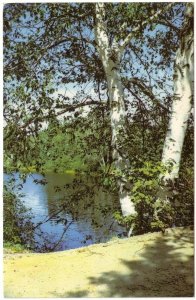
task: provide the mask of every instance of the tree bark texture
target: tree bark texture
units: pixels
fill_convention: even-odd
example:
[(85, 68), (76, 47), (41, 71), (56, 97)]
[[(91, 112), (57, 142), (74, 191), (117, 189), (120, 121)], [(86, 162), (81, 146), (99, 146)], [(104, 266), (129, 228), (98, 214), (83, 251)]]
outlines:
[(172, 166), (172, 170), (161, 177), (165, 184), (168, 180), (174, 182), (174, 180), (178, 178), (183, 145), (187, 127), (191, 112), (193, 100), (194, 68), (194, 64), (193, 60), (194, 56), (193, 29), (193, 14), (191, 6), (187, 5), (186, 12), (185, 11), (186, 18), (181, 35), (180, 45), (177, 51), (176, 55), (174, 75), (174, 95), (173, 99), (171, 115), (169, 125), (164, 144), (162, 158), (162, 163), (167, 167), (171, 162)]
[(135, 213), (134, 205), (131, 201), (130, 189), (126, 178), (124, 174), (130, 171), (130, 164), (129, 159), (124, 146), (123, 145), (126, 138), (126, 113), (124, 101), (124, 93), (120, 73), (120, 66), (121, 52), (117, 45), (110, 46), (105, 24), (104, 17), (105, 12), (103, 3), (96, 3), (96, 18), (95, 35), (97, 46), (101, 61), (102, 61), (107, 81), (109, 98), (110, 102), (110, 114), (111, 122), (112, 140), (113, 158), (114, 164), (116, 169), (119, 174), (118, 178), (119, 194), (119, 198), (122, 212), (123, 216), (127, 216)]

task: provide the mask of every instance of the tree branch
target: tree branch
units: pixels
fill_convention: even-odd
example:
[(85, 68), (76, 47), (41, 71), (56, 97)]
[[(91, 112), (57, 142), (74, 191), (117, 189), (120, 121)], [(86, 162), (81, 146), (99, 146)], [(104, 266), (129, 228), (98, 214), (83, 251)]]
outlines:
[[(79, 108), (84, 107), (90, 105), (106, 106), (106, 102), (102, 102), (95, 100), (94, 100), (89, 97), (90, 98), (86, 99), (82, 102), (76, 104), (70, 105), (65, 105), (61, 107), (62, 109), (62, 110), (53, 114), (48, 113), (47, 115), (39, 116), (34, 116), (28, 119), (23, 125), (19, 126), (18, 127), (22, 130), (29, 126), (30, 124), (34, 123), (43, 122), (44, 120), (48, 120), (51, 118), (57, 117), (66, 113), (67, 112), (72, 112)], [(8, 139), (11, 135), (12, 135), (13, 131), (10, 131), (5, 137), (4, 135), (4, 140)], [(54, 109), (59, 109), (59, 107), (55, 107)]]
[(170, 22), (168, 20), (164, 19), (159, 19), (159, 24), (161, 24), (171, 28), (172, 29), (179, 35), (180, 33), (180, 29), (178, 28)]
[(166, 112), (168, 113), (169, 111), (169, 109), (162, 104), (154, 95), (150, 87), (149, 87), (141, 80), (137, 78), (133, 78), (129, 80), (124, 79), (124, 84), (127, 89), (132, 92), (130, 88), (130, 84), (133, 84), (138, 86), (144, 94), (150, 98), (154, 104), (158, 105), (160, 107)]
[(99, 101), (93, 100), (94, 99), (88, 100), (88, 99), (83, 102), (73, 105), (67, 105), (67, 107), (61, 111), (55, 114), (55, 116), (58, 116), (64, 114), (64, 113), (74, 111), (75, 109), (83, 107), (89, 105), (96, 105), (100, 106), (101, 105), (105, 105)]
[(134, 28), (133, 29), (127, 36), (124, 40), (122, 44), (120, 46), (120, 51), (122, 52), (128, 44), (132, 38), (133, 36), (134, 38), (135, 31), (136, 33), (139, 29), (140, 31), (141, 26), (143, 26), (147, 25), (151, 22), (156, 20), (159, 16), (173, 5), (173, 3), (169, 3), (167, 6), (163, 7), (164, 8), (157, 11), (157, 12), (148, 19), (143, 21), (143, 22)]

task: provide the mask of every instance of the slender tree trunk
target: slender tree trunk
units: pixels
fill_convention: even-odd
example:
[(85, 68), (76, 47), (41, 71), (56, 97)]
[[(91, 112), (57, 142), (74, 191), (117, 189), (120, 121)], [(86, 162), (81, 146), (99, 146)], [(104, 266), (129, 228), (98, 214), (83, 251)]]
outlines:
[(124, 102), (124, 93), (121, 81), (119, 67), (117, 62), (109, 61), (107, 69), (105, 70), (107, 79), (108, 86), (108, 90), (110, 101), (110, 115), (111, 119), (112, 141), (113, 157), (114, 163), (116, 168), (119, 173), (118, 186), (119, 184), (119, 198), (121, 206), (122, 214), (125, 216), (130, 215), (135, 213), (135, 209), (130, 197), (130, 188), (124, 174), (128, 174), (130, 171), (130, 164), (127, 152), (125, 143), (127, 135), (126, 128), (126, 114)]
[(96, 19), (95, 34), (97, 46), (98, 51), (103, 64), (107, 81), (108, 87), (108, 91), (110, 102), (110, 114), (111, 122), (112, 138), (113, 158), (115, 166), (119, 174), (118, 178), (119, 194), (120, 203), (123, 216), (127, 216), (135, 213), (135, 209), (133, 203), (131, 202), (130, 189), (126, 178), (124, 174), (129, 172), (130, 168), (130, 163), (125, 148), (123, 144), (126, 139), (126, 114), (124, 102), (124, 93), (121, 80), (120, 73), (120, 65), (121, 53), (116, 44), (110, 47), (109, 40), (106, 30), (106, 25), (104, 21), (104, 16), (105, 12), (103, 3), (96, 3)]
[(180, 44), (176, 54), (174, 77), (174, 92), (171, 115), (167, 133), (164, 144), (162, 158), (162, 162), (168, 171), (164, 174), (161, 174), (160, 177), (162, 184), (159, 189), (156, 202), (155, 203), (155, 208), (154, 215), (155, 219), (159, 219), (159, 213), (166, 208), (166, 212), (170, 206), (170, 215), (167, 219), (168, 225), (172, 227), (173, 223), (171, 200), (173, 194), (171, 191), (171, 185), (173, 185), (178, 178), (183, 145), (187, 127), (189, 118), (191, 113), (193, 97), (193, 86), (194, 74), (193, 70), (194, 66), (193, 61), (193, 53), (194, 49), (193, 44), (193, 13), (189, 6), (192, 4), (187, 4), (186, 13), (186, 18), (181, 35)]
[(180, 46), (176, 54), (175, 68), (174, 77), (174, 93), (171, 116), (168, 129), (165, 140), (162, 157), (162, 162), (165, 166), (172, 165), (171, 171), (161, 176), (165, 184), (169, 181), (174, 182), (178, 178), (183, 145), (187, 127), (189, 118), (191, 113), (193, 98), (194, 65), (193, 58), (194, 47), (193, 42), (193, 14), (191, 6), (187, 5), (186, 12), (185, 11), (186, 18), (181, 35)]

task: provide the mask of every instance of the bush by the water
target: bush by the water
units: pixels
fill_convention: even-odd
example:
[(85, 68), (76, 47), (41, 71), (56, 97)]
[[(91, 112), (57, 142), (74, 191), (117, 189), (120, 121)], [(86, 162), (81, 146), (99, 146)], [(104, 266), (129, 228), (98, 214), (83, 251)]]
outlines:
[(33, 224), (31, 220), (32, 216), (28, 209), (24, 205), (22, 201), (19, 196), (15, 194), (13, 190), (6, 185), (4, 186), (3, 197), (4, 201), (3, 210), (3, 219), (4, 225), (3, 229), (4, 241), (4, 245), (9, 247), (17, 245), (19, 247), (23, 246), (28, 249), (32, 248), (33, 242)]
[[(193, 225), (194, 221), (194, 203), (193, 190), (194, 186), (193, 175), (193, 169), (190, 164), (184, 165), (183, 163), (180, 174), (180, 178), (173, 183), (168, 183), (167, 188), (162, 184), (159, 174), (164, 173), (164, 167), (161, 163), (149, 162), (143, 162), (142, 166), (136, 168), (132, 171), (133, 175), (129, 177), (132, 187), (131, 192), (132, 200), (135, 205), (137, 213), (131, 216), (123, 217), (120, 212), (115, 213), (115, 217), (119, 223), (126, 226), (127, 228), (134, 227), (134, 232), (137, 234), (162, 230), (174, 226), (186, 226)], [(160, 191), (163, 191), (164, 195), (161, 195)], [(170, 201), (165, 201), (166, 197)]]

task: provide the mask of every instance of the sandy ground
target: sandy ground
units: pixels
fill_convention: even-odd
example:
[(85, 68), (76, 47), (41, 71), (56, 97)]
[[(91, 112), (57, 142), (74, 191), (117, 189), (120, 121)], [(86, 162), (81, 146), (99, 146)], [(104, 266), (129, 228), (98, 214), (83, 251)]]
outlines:
[(194, 252), (193, 231), (190, 229), (177, 228), (168, 230), (165, 234), (159, 233), (147, 234), (122, 240), (117, 239), (105, 244), (100, 244), (74, 250), (45, 254), (6, 254), (4, 258), (4, 296), (9, 298), (38, 297), (52, 298), (79, 297), (145, 297), (162, 296), (166, 297), (179, 296), (193, 296), (194, 292)]

